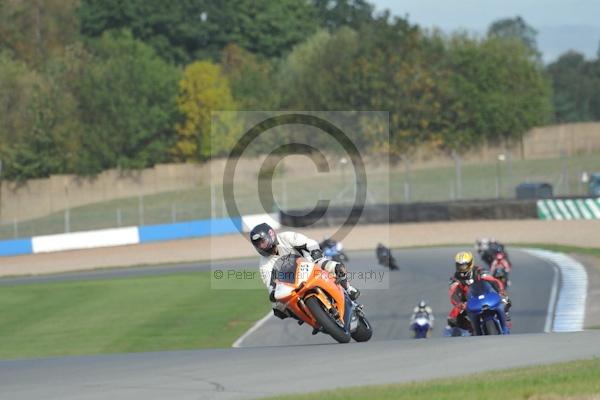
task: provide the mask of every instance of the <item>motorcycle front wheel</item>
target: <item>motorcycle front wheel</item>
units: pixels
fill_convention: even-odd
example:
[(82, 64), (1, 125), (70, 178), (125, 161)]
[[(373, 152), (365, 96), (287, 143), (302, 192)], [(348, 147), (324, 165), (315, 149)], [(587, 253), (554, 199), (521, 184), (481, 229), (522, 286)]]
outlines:
[(354, 333), (351, 334), (353, 339), (358, 342), (365, 342), (369, 340), (372, 336), (373, 332), (369, 322), (365, 317), (359, 317), (358, 326)]
[(500, 333), (500, 331), (498, 329), (494, 320), (488, 320), (485, 322), (485, 326), (486, 334), (489, 335), (499, 335)]
[(327, 333), (340, 343), (348, 343), (351, 339), (351, 335), (344, 330), (324, 308), (320, 301), (315, 297), (309, 297), (305, 302), (307, 306), (310, 310), (313, 316), (318, 323)]

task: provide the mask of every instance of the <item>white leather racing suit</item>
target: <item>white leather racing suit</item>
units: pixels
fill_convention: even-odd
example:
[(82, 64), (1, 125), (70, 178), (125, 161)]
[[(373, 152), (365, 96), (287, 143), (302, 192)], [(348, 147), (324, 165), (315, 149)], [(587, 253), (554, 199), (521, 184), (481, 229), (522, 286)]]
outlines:
[[(277, 254), (267, 257), (261, 256), (260, 262), (259, 264), (261, 277), (265, 285), (270, 289), (271, 277), (272, 270), (277, 259), (281, 256), (291, 254), (298, 255), (310, 261), (315, 261), (310, 256), (311, 251), (318, 250), (320, 249), (318, 242), (305, 236), (305, 235), (295, 232), (283, 232), (277, 235)], [(334, 273), (335, 263), (328, 263), (326, 270), (331, 273)]]

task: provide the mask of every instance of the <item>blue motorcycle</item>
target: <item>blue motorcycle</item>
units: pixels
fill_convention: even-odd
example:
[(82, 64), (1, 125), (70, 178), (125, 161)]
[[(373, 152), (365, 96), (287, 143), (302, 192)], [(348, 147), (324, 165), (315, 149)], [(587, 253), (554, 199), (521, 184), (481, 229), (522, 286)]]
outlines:
[(343, 250), (343, 246), (341, 242), (337, 242), (330, 240), (327, 242), (323, 242), (319, 245), (323, 251), (323, 255), (327, 258), (337, 262), (347, 263), (349, 259)]
[(474, 282), (470, 287), (467, 298), (467, 310), (473, 329), (473, 335), (488, 335), (509, 334), (510, 332), (506, 321), (506, 317), (504, 309), (505, 305), (501, 297), (493, 288), (489, 282), (482, 280)]
[(413, 319), (411, 326), (411, 330), (414, 332), (413, 337), (416, 339), (423, 339), (428, 337), (431, 329), (431, 325), (430, 321), (429, 316), (426, 312), (418, 312)]

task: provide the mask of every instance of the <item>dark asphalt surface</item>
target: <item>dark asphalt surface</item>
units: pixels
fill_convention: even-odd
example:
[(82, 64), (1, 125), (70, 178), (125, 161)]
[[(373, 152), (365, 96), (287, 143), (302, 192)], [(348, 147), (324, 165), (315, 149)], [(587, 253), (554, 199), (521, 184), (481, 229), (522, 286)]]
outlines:
[[(0, 398), (13, 399), (165, 399), (224, 399), (251, 398), (281, 393), (310, 391), (357, 385), (400, 382), (458, 375), (486, 370), (600, 356), (600, 331), (569, 334), (517, 334), (543, 332), (555, 271), (549, 264), (515, 249), (510, 252), (514, 267), (510, 292), (513, 302), (513, 335), (505, 337), (443, 338), (441, 334), (449, 308), (448, 281), (453, 269), (453, 257), (460, 247), (394, 250), (400, 269), (389, 274), (389, 289), (379, 284), (374, 273), (366, 283), (376, 288), (363, 289), (361, 300), (376, 333), (369, 343), (339, 345), (323, 334), (312, 336), (309, 328), (297, 325), (292, 321), (270, 320), (242, 343), (246, 348), (60, 358), (35, 360), (0, 361)], [(210, 270), (210, 264), (189, 264), (180, 266), (151, 267), (123, 270), (109, 270), (40, 277), (1, 279), (0, 286), (65, 280), (118, 278), (144, 274), (167, 274), (175, 272)], [(421, 299), (425, 299), (433, 308), (437, 322), (434, 337), (429, 340), (395, 340), (409, 338), (408, 324), (412, 308)], [(388, 272), (375, 264), (373, 252), (350, 252), (350, 272)], [(225, 262), (223, 266), (234, 268), (256, 266), (257, 259)], [(365, 287), (357, 278), (355, 285)]]
[(285, 346), (174, 352), (147, 353), (16, 361), (0, 361), (0, 398), (14, 400), (149, 400), (248, 399), (283, 393), (303, 392), (372, 384), (385, 384), (454, 376), (463, 377), (473, 373), (491, 370), (596, 357), (600, 356), (600, 330), (576, 333), (511, 335), (507, 336), (456, 338), (442, 338), (438, 340), (401, 340), (327, 345)]
[[(357, 280), (353, 283), (362, 290), (360, 300), (365, 306), (365, 312), (374, 329), (373, 340), (407, 339), (411, 337), (409, 326), (413, 308), (423, 298), (433, 309), (436, 323), (432, 338), (441, 337), (450, 307), (448, 295), (449, 279), (453, 271), (454, 254), (464, 248), (454, 247), (411, 249), (398, 250), (393, 253), (398, 262), (400, 270), (390, 272), (376, 265), (375, 252), (350, 252), (348, 267), (351, 272), (367, 271), (376, 273), (383, 272), (387, 274), (383, 284), (378, 284), (377, 275), (373, 274), (370, 282)], [(513, 334), (543, 332), (546, 321), (555, 271), (548, 263), (519, 250), (515, 249), (510, 251), (510, 258), (514, 265), (511, 277), (512, 284), (508, 291), (513, 304)], [(252, 334), (243, 340), (241, 346), (258, 346), (333, 343), (333, 339), (323, 334), (311, 336), (312, 328), (307, 326), (299, 326), (291, 318), (283, 321), (272, 317)], [(372, 289), (361, 289), (370, 286)]]

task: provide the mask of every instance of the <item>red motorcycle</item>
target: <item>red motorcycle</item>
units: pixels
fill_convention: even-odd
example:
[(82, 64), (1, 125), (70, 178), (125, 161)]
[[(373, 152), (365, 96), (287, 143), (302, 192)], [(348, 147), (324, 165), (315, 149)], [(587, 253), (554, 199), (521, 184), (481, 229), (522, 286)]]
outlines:
[(510, 286), (511, 282), (509, 279), (509, 275), (511, 271), (512, 267), (511, 263), (508, 260), (504, 252), (498, 252), (495, 257), (491, 264), (490, 269), (491, 275), (500, 280), (504, 285), (507, 289)]

